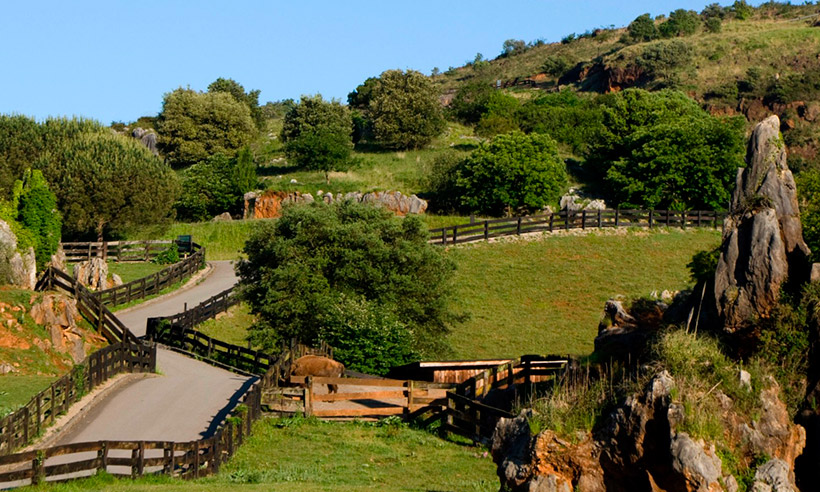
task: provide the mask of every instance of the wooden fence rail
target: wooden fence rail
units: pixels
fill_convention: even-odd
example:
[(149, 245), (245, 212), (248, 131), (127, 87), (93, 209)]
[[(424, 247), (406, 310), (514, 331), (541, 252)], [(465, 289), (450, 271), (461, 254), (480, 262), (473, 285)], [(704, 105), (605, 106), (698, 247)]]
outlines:
[(195, 243), (191, 243), (191, 254), (179, 262), (169, 266), (151, 275), (109, 289), (93, 292), (92, 295), (107, 305), (115, 306), (125, 304), (138, 299), (143, 299), (148, 296), (158, 294), (164, 289), (191, 277), (205, 265), (205, 248)]
[(86, 393), (115, 375), (122, 373), (130, 373), (153, 372), (156, 368), (156, 347), (132, 341), (124, 341), (103, 348), (87, 356), (83, 362), (77, 365), (68, 373), (32, 398), (29, 403), (12, 413), (0, 419), (0, 456), (10, 454), (16, 449), (32, 442), (46, 426), (53, 424), (58, 415), (66, 412), (71, 405), (77, 401)]
[(149, 261), (168, 249), (171, 245), (176, 244), (181, 252), (190, 252), (192, 243), (188, 241), (172, 240), (146, 240), (142, 241), (119, 241), (97, 242), (70, 242), (60, 243), (69, 262), (86, 261), (97, 257), (118, 262), (142, 262)]
[(628, 227), (644, 227), (648, 228), (661, 227), (711, 227), (716, 228), (721, 225), (726, 216), (726, 212), (707, 211), (636, 210), (625, 209), (609, 209), (605, 210), (585, 210), (574, 212), (563, 211), (556, 213), (518, 217), (493, 219), (434, 229), (430, 230), (431, 243), (446, 245), (485, 240), (496, 237), (535, 232), (551, 232), (559, 230)]
[(135, 477), (152, 474), (161, 474), (188, 479), (198, 478), (217, 473), (221, 465), (227, 461), (250, 434), (253, 422), (261, 416), (261, 392), (257, 381), (245, 395), (241, 402), (219, 428), (213, 436), (190, 442), (142, 441), (99, 441), (65, 445), (0, 457), (0, 489), (49, 482), (65, 481), (105, 471), (118, 476)]

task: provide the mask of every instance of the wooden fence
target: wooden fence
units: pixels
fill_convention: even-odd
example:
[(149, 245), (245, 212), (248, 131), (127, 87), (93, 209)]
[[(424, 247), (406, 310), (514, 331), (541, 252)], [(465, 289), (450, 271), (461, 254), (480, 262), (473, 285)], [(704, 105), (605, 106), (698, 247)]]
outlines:
[(629, 227), (644, 227), (648, 228), (661, 227), (719, 227), (727, 215), (723, 212), (708, 211), (634, 210), (608, 209), (571, 212), (563, 211), (556, 213), (509, 218), (492, 219), (430, 230), (431, 243), (446, 245), (485, 240), (496, 237), (535, 232), (551, 232), (559, 230)]
[(152, 318), (148, 318), (148, 330), (155, 329), (163, 322), (175, 327), (182, 328), (191, 329), (203, 322), (213, 318), (218, 314), (241, 302), (233, 287), (228, 289), (215, 295), (192, 308), (171, 316)]
[(78, 310), (111, 343), (115, 343), (125, 340), (136, 341), (133, 335), (125, 326), (93, 293), (71, 276), (54, 267), (48, 267), (43, 273), (37, 283), (36, 291), (60, 289), (74, 296), (77, 302)]
[(156, 368), (156, 347), (132, 341), (126, 341), (110, 345), (91, 354), (80, 364), (75, 366), (71, 371), (32, 398), (28, 404), (16, 411), (0, 419), (0, 456), (9, 454), (14, 450), (30, 443), (47, 426), (52, 424), (59, 415), (66, 412), (70, 406), (81, 398), (84, 394), (117, 374), (130, 373), (153, 372)]
[(135, 477), (151, 474), (160, 474), (189, 479), (198, 478), (217, 473), (221, 465), (230, 458), (251, 432), (252, 423), (261, 416), (261, 394), (258, 382), (243, 397), (241, 405), (237, 406), (212, 437), (190, 442), (140, 441), (99, 441), (65, 445), (0, 457), (0, 489), (39, 483), (63, 481), (94, 474), (103, 470), (116, 476)]
[(191, 254), (179, 262), (169, 266), (151, 275), (112, 288), (94, 292), (92, 295), (99, 299), (105, 304), (113, 306), (125, 304), (138, 299), (143, 299), (148, 296), (160, 293), (164, 289), (190, 277), (205, 265), (205, 248), (195, 243), (191, 243)]
[(144, 241), (120, 241), (98, 242), (71, 242), (61, 243), (68, 262), (88, 261), (92, 258), (101, 258), (107, 261), (126, 262), (144, 262), (149, 261), (168, 249), (172, 245), (176, 244), (181, 253), (191, 252), (192, 243), (188, 241), (172, 240), (146, 240)]

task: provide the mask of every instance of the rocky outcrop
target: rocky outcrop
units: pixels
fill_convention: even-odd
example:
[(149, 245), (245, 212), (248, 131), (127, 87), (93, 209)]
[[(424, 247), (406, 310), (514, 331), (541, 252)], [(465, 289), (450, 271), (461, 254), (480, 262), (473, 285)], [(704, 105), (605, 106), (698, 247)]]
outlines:
[(592, 211), (603, 210), (607, 208), (606, 203), (601, 199), (595, 199), (581, 195), (576, 190), (569, 190), (571, 192), (561, 197), (559, 203), (561, 210), (565, 210), (569, 212), (578, 212), (582, 210)]
[(138, 127), (133, 129), (131, 133), (132, 137), (136, 139), (151, 151), (155, 155), (159, 154), (157, 146), (157, 134), (152, 130), (148, 130)]
[(73, 276), (83, 285), (92, 290), (104, 290), (124, 284), (122, 280), (117, 274), (109, 274), (107, 262), (103, 259), (97, 257), (74, 265)]
[(647, 343), (652, 335), (662, 328), (664, 316), (669, 308), (668, 304), (662, 300), (642, 299), (635, 301), (628, 312), (620, 301), (616, 299), (611, 299), (606, 302), (603, 315), (598, 328), (598, 333), (594, 342), (595, 352), (605, 360), (612, 358), (616, 360), (637, 360), (644, 351)]
[(786, 150), (779, 132), (780, 128), (779, 119), (773, 115), (757, 125), (750, 139), (746, 158), (747, 168), (739, 168), (729, 216), (725, 221), (720, 257), (716, 271), (714, 296), (723, 329), (727, 333), (732, 334), (745, 331), (752, 326), (755, 320), (768, 317), (779, 299), (782, 286), (787, 279), (798, 283), (807, 279), (810, 271), (808, 261), (809, 249), (803, 240), (794, 178), (786, 163)]
[[(736, 477), (724, 475), (723, 464), (714, 444), (697, 439), (677, 429), (686, 418), (684, 407), (675, 401), (676, 383), (669, 373), (661, 370), (646, 386), (643, 391), (629, 397), (608, 415), (604, 423), (594, 434), (582, 432), (570, 441), (562, 439), (549, 429), (532, 436), (529, 423), (533, 415), (529, 409), (513, 419), (501, 419), (496, 427), (491, 448), (502, 487), (514, 492), (538, 490), (606, 492), (650, 491), (685, 492), (738, 491)], [(748, 422), (748, 416), (733, 413), (731, 400), (721, 393), (720, 397), (726, 400), (726, 435), (736, 438), (745, 456), (768, 455), (772, 459), (756, 470), (754, 490), (769, 491), (794, 490), (793, 459), (802, 452), (806, 436), (801, 427), (791, 423), (784, 405), (778, 398), (779, 389), (774, 381), (770, 379), (768, 388), (761, 395), (762, 412), (759, 419)], [(748, 441), (750, 434), (743, 434), (743, 426), (758, 433), (755, 444)]]
[(82, 319), (77, 307), (75, 300), (61, 294), (45, 294), (38, 303), (32, 305), (30, 313), (36, 323), (45, 327), (50, 334), (50, 344), (55, 351), (69, 354), (75, 363), (81, 362), (86, 356), (84, 335), (76, 323)]
[(223, 213), (216, 216), (211, 220), (214, 222), (226, 222), (234, 220), (229, 212), (223, 212)]
[(4, 221), (0, 220), (0, 284), (11, 285), (25, 289), (33, 290), (36, 283), (36, 261), (33, 248), (30, 247), (22, 252), (18, 250), (17, 236), (13, 233), (9, 225)]
[(407, 196), (399, 192), (376, 192), (366, 193), (352, 192), (345, 194), (335, 194), (318, 192), (316, 198), (310, 193), (270, 191), (260, 192), (249, 192), (244, 195), (244, 213), (243, 218), (248, 219), (275, 218), (281, 216), (282, 206), (294, 203), (306, 204), (319, 200), (328, 203), (333, 203), (345, 201), (355, 201), (361, 203), (370, 203), (387, 209), (399, 216), (404, 216), (408, 214), (423, 214), (427, 208), (427, 202), (414, 195)]
[(56, 252), (52, 255), (48, 265), (56, 268), (63, 271), (67, 271), (67, 259), (65, 253), (61, 244), (58, 247)]

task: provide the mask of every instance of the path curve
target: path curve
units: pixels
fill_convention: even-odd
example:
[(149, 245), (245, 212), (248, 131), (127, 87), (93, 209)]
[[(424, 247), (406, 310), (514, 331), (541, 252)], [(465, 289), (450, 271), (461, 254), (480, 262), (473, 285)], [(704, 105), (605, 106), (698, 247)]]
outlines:
[[(84, 415), (73, 422), (55, 439), (55, 445), (102, 440), (139, 440), (188, 441), (208, 437), (214, 433), (223, 419), (239, 401), (244, 393), (256, 379), (238, 375), (166, 349), (157, 349), (158, 376), (137, 380), (114, 391)], [(194, 287), (164, 296), (162, 300), (143, 307), (137, 306), (117, 317), (138, 337), (145, 333), (147, 318), (175, 314), (182, 311), (187, 302), (188, 309), (236, 284), (237, 279), (230, 261), (213, 261), (213, 272)]]

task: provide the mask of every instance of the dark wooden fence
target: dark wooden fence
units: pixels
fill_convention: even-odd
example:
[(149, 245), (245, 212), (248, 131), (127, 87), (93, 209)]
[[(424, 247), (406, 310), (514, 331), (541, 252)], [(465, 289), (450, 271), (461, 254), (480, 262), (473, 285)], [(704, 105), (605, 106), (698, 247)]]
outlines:
[(164, 322), (172, 326), (182, 328), (191, 329), (203, 322), (213, 318), (218, 314), (241, 302), (233, 287), (215, 295), (196, 306), (175, 315), (153, 318), (148, 318), (148, 330), (155, 329), (160, 323)]
[(191, 243), (191, 254), (181, 261), (163, 269), (152, 275), (139, 279), (108, 289), (95, 292), (92, 295), (99, 299), (105, 304), (113, 306), (125, 304), (134, 300), (143, 299), (148, 296), (158, 294), (164, 289), (188, 278), (195, 274), (199, 269), (205, 265), (205, 248), (195, 243)]
[(126, 341), (110, 345), (91, 354), (80, 364), (75, 366), (70, 372), (39, 393), (26, 405), (9, 415), (0, 419), (0, 456), (9, 454), (14, 450), (30, 443), (47, 426), (52, 424), (59, 415), (66, 412), (70, 406), (81, 398), (84, 394), (117, 374), (128, 373), (155, 372), (156, 366), (156, 347), (132, 341)]
[(116, 343), (123, 340), (136, 341), (133, 335), (122, 323), (93, 293), (71, 276), (54, 267), (48, 267), (43, 273), (37, 283), (36, 290), (62, 290), (75, 296), (78, 309), (83, 316), (111, 343)]
[(563, 211), (556, 213), (509, 218), (492, 219), (430, 230), (431, 242), (444, 245), (478, 241), (496, 237), (535, 232), (552, 232), (558, 230), (630, 227), (644, 227), (648, 228), (661, 227), (719, 227), (727, 215), (723, 212), (708, 211), (634, 210), (608, 209), (571, 212)]
[(70, 262), (86, 261), (98, 257), (107, 261), (126, 262), (142, 262), (149, 261), (168, 249), (172, 245), (176, 244), (181, 253), (190, 251), (192, 245), (189, 241), (169, 240), (146, 240), (144, 241), (120, 241), (98, 242), (71, 242), (61, 243), (66, 259)]
[(217, 473), (221, 465), (227, 461), (250, 434), (253, 422), (261, 416), (261, 393), (258, 382), (243, 397), (242, 401), (212, 437), (190, 442), (142, 441), (99, 441), (65, 445), (0, 457), (0, 489), (37, 483), (63, 481), (94, 474), (103, 470), (116, 476), (135, 477), (152, 474), (161, 474), (188, 479), (198, 478)]

